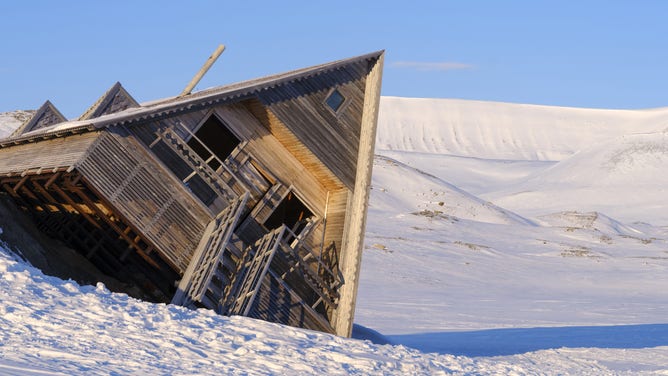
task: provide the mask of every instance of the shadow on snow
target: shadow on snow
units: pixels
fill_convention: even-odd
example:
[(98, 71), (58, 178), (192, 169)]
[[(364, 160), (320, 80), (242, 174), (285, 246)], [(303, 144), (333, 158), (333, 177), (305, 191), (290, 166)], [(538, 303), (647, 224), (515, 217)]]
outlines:
[(448, 332), (396, 335), (390, 335), (386, 336), (393, 344), (406, 346), (417, 349), (423, 352), (460, 355), (471, 357), (480, 356), (499, 356), (519, 354), (540, 350), (555, 349), (566, 347), (571, 348), (600, 348), (629, 349), (648, 348), (660, 346), (668, 346), (668, 324), (645, 324), (639, 325), (562, 327), (551, 327), (496, 329), (464, 332)]

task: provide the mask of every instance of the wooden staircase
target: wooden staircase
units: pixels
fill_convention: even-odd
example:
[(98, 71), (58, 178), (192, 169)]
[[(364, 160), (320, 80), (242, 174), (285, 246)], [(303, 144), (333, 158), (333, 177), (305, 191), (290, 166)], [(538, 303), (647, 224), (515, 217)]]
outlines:
[(171, 128), (165, 128), (155, 134), (159, 139), (163, 140), (165, 144), (175, 152), (182, 156), (184, 160), (193, 168), (193, 172), (183, 181), (187, 184), (187, 180), (196, 174), (202, 177), (208, 186), (228, 202), (233, 201), (237, 196), (233, 189), (222, 179), (220, 173), (213, 170), (208, 163), (211, 159), (216, 158), (212, 152), (210, 158), (206, 161), (194, 152), (180, 136)]
[[(342, 283), (340, 276), (333, 273), (323, 264), (316, 257), (303, 243), (304, 233), (297, 237), (286, 225), (272, 231), (256, 242), (254, 246), (247, 248), (233, 280), (222, 313), (229, 315), (242, 315), (294, 326), (334, 333), (327, 316), (328, 311), (337, 307), (339, 296), (338, 289)], [(321, 274), (324, 270), (327, 274), (325, 279)], [(304, 258), (299, 253), (307, 253)]]
[(226, 291), (238, 268), (237, 264), (242, 254), (240, 244), (234, 236), (234, 230), (244, 209), (248, 198), (248, 193), (238, 199), (231, 202), (229, 206), (210, 222), (201, 241), (186, 270), (179, 284), (171, 303), (184, 306), (194, 306), (198, 303), (208, 308), (220, 311), (220, 306), (225, 297)]

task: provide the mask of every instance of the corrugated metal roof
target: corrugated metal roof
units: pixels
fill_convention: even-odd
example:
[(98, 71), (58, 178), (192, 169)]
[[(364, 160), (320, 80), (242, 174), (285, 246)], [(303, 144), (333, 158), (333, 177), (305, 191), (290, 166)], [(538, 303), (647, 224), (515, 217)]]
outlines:
[(279, 86), (335, 71), (339, 68), (366, 61), (377, 60), (385, 51), (377, 51), (372, 53), (278, 74), (204, 90), (181, 97), (173, 97), (142, 103), (140, 107), (130, 108), (123, 111), (98, 117), (94, 119), (64, 122), (50, 127), (26, 133), (19, 137), (0, 140), (0, 148), (31, 141), (36, 139), (60, 137), (64, 135), (79, 133), (115, 125), (129, 124), (146, 120), (159, 118), (176, 113), (210, 105), (216, 103), (248, 97), (256, 93), (266, 91)]

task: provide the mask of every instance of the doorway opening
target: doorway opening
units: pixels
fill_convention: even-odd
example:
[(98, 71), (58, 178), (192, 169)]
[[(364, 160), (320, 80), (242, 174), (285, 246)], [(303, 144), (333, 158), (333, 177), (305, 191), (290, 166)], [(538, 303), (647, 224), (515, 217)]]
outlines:
[(270, 229), (274, 229), (279, 227), (284, 224), (295, 234), (299, 234), (305, 227), (307, 223), (307, 220), (314, 216), (313, 214), (308, 208), (292, 191), (290, 191), (267, 219), (264, 224), (265, 228)]

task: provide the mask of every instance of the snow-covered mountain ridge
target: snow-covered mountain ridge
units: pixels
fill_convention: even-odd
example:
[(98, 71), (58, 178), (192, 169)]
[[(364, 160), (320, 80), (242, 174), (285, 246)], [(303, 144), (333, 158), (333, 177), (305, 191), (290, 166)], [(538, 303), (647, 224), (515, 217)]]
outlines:
[(490, 159), (559, 161), (595, 143), (628, 134), (657, 132), (668, 128), (668, 107), (645, 110), (613, 110), (574, 108), (451, 99), (383, 97), (381, 102), (377, 143), (377, 149), (445, 154)]
[(668, 184), (668, 174), (662, 173), (668, 159), (668, 107), (644, 110), (611, 110), (571, 108), (462, 100), (382, 97), (376, 152), (404, 162), (519, 215), (529, 218), (561, 211), (601, 211), (623, 221), (644, 221), (668, 226), (668, 211), (663, 210), (664, 187)]

